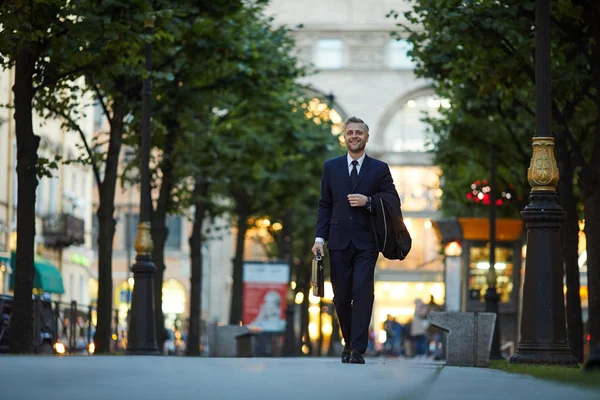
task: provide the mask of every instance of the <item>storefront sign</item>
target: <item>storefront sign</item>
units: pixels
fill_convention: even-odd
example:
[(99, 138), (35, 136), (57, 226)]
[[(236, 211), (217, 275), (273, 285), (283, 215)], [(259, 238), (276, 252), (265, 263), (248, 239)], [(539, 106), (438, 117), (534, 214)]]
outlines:
[(244, 325), (252, 325), (271, 332), (284, 331), (286, 322), (285, 318), (286, 300), (289, 282), (290, 266), (285, 263), (272, 263), (248, 262), (244, 264), (243, 273), (244, 290), (243, 301), (243, 314), (242, 321)]

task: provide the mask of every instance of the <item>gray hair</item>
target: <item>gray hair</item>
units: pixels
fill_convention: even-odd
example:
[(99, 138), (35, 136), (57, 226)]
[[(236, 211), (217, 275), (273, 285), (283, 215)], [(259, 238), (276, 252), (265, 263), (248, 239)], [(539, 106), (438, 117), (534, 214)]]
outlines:
[(367, 124), (361, 119), (357, 117), (354, 116), (347, 118), (344, 123), (344, 132), (348, 124), (353, 123), (361, 123), (364, 125), (367, 135), (369, 134), (369, 128)]

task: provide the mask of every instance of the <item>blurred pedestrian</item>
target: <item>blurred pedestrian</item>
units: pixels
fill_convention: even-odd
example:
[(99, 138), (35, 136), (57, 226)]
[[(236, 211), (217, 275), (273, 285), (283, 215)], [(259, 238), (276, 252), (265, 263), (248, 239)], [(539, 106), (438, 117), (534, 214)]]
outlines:
[(415, 356), (418, 358), (425, 358), (427, 354), (427, 330), (429, 323), (427, 319), (428, 313), (428, 306), (420, 299), (415, 299), (415, 310), (413, 320), (411, 326), (411, 333), (415, 341)]
[[(429, 324), (427, 331), (429, 334), (431, 339), (434, 343), (434, 349), (433, 356), (435, 360), (440, 360), (442, 353), (442, 347), (443, 331), (439, 328)], [(442, 307), (436, 303), (433, 295), (430, 296), (430, 301), (428, 305), (428, 313), (442, 311)]]

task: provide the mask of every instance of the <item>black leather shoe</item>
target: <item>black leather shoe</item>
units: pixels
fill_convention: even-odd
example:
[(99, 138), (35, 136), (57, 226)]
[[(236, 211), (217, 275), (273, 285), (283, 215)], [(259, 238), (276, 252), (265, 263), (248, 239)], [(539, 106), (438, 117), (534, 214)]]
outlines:
[(355, 350), (353, 350), (349, 358), (349, 363), (354, 364), (365, 364), (365, 361), (363, 355), (359, 352)]
[(350, 358), (351, 354), (351, 349), (345, 347), (342, 353), (341, 358), (341, 362), (344, 363), (349, 363)]

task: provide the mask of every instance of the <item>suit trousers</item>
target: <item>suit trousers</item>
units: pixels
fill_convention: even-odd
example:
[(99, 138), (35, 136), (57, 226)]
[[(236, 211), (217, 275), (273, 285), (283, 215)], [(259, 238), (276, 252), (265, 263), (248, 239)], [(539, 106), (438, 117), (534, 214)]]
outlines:
[(346, 346), (350, 344), (352, 349), (363, 353), (367, 350), (368, 338), (368, 331), (372, 313), (374, 298), (374, 270), (378, 256), (378, 250), (359, 250), (351, 242), (345, 250), (329, 250), (331, 271), (331, 281), (334, 293), (333, 300)]

